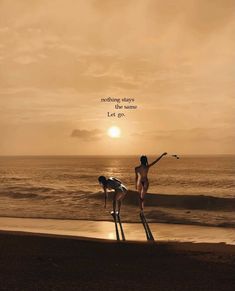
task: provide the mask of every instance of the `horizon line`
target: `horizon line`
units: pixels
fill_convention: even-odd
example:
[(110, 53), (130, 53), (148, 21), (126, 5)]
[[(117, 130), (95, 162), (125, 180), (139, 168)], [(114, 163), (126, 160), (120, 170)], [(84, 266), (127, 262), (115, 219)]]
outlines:
[[(106, 157), (108, 156), (113, 157), (118, 156), (127, 157), (134, 156), (138, 156), (142, 155), (142, 153), (140, 154), (102, 154), (98, 155), (94, 154), (26, 154), (28, 155), (23, 154), (5, 155), (1, 155), (0, 153), (0, 157)], [(235, 153), (226, 153), (204, 154), (184, 154), (182, 153), (177, 155), (184, 156), (234, 156), (235, 154)], [(155, 153), (157, 154), (147, 154), (148, 156), (152, 156), (161, 155), (160, 153)], [(170, 153), (169, 155), (176, 154), (174, 153)]]

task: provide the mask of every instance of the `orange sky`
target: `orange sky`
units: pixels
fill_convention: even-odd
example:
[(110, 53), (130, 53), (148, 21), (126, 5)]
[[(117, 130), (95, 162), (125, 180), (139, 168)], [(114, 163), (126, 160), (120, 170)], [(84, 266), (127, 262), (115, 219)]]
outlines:
[[(56, 0), (52, 1), (10, 0), (1, 0), (0, 9), (0, 155), (33, 154), (143, 154), (155, 154), (165, 151), (183, 154), (200, 154), (235, 153), (235, 101), (235, 0), (180, 0), (176, 1), (164, 0)], [(108, 96), (121, 98), (126, 97), (135, 98), (138, 110), (127, 113), (127, 118), (106, 118), (106, 111), (112, 108), (107, 104), (101, 104), (100, 99)], [(120, 126), (123, 135), (118, 139), (112, 139), (105, 134), (111, 125)]]

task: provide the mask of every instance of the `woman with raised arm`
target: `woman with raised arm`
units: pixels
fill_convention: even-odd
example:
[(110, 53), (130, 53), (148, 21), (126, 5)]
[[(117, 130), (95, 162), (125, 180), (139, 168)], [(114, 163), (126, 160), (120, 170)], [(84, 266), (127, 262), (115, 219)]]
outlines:
[(142, 214), (144, 207), (144, 198), (146, 193), (147, 193), (149, 185), (148, 176), (148, 172), (150, 168), (158, 162), (159, 162), (162, 157), (168, 154), (165, 152), (159, 157), (151, 163), (149, 165), (147, 156), (141, 156), (140, 159), (141, 164), (135, 168), (136, 180), (136, 188), (139, 193), (140, 205), (140, 209)]

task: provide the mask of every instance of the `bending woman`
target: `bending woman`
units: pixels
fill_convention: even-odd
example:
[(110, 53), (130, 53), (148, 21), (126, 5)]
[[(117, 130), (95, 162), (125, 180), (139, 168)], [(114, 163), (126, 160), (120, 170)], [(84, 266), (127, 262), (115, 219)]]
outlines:
[(159, 157), (151, 163), (149, 165), (147, 156), (141, 156), (140, 159), (141, 164), (135, 168), (136, 180), (136, 188), (139, 193), (140, 204), (140, 208), (141, 212), (143, 212), (144, 206), (144, 198), (146, 193), (147, 193), (149, 185), (148, 176), (148, 172), (150, 168), (158, 162), (159, 162), (162, 157), (168, 154), (165, 152)]
[[(106, 209), (107, 191), (108, 190), (115, 190), (114, 196), (113, 199), (113, 213), (118, 215), (120, 214), (121, 204), (127, 192), (127, 188), (123, 185), (121, 181), (115, 178), (110, 178), (106, 179), (106, 177), (102, 176), (101, 175), (98, 179), (99, 183), (103, 188), (105, 196), (105, 207)], [(117, 213), (116, 211), (117, 208)]]

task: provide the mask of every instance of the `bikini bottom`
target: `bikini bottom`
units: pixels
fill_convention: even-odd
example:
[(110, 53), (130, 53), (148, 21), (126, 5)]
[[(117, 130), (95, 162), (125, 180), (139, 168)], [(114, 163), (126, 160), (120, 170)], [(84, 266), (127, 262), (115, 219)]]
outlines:
[(140, 182), (143, 188), (148, 188), (149, 184), (148, 180), (143, 180)]

